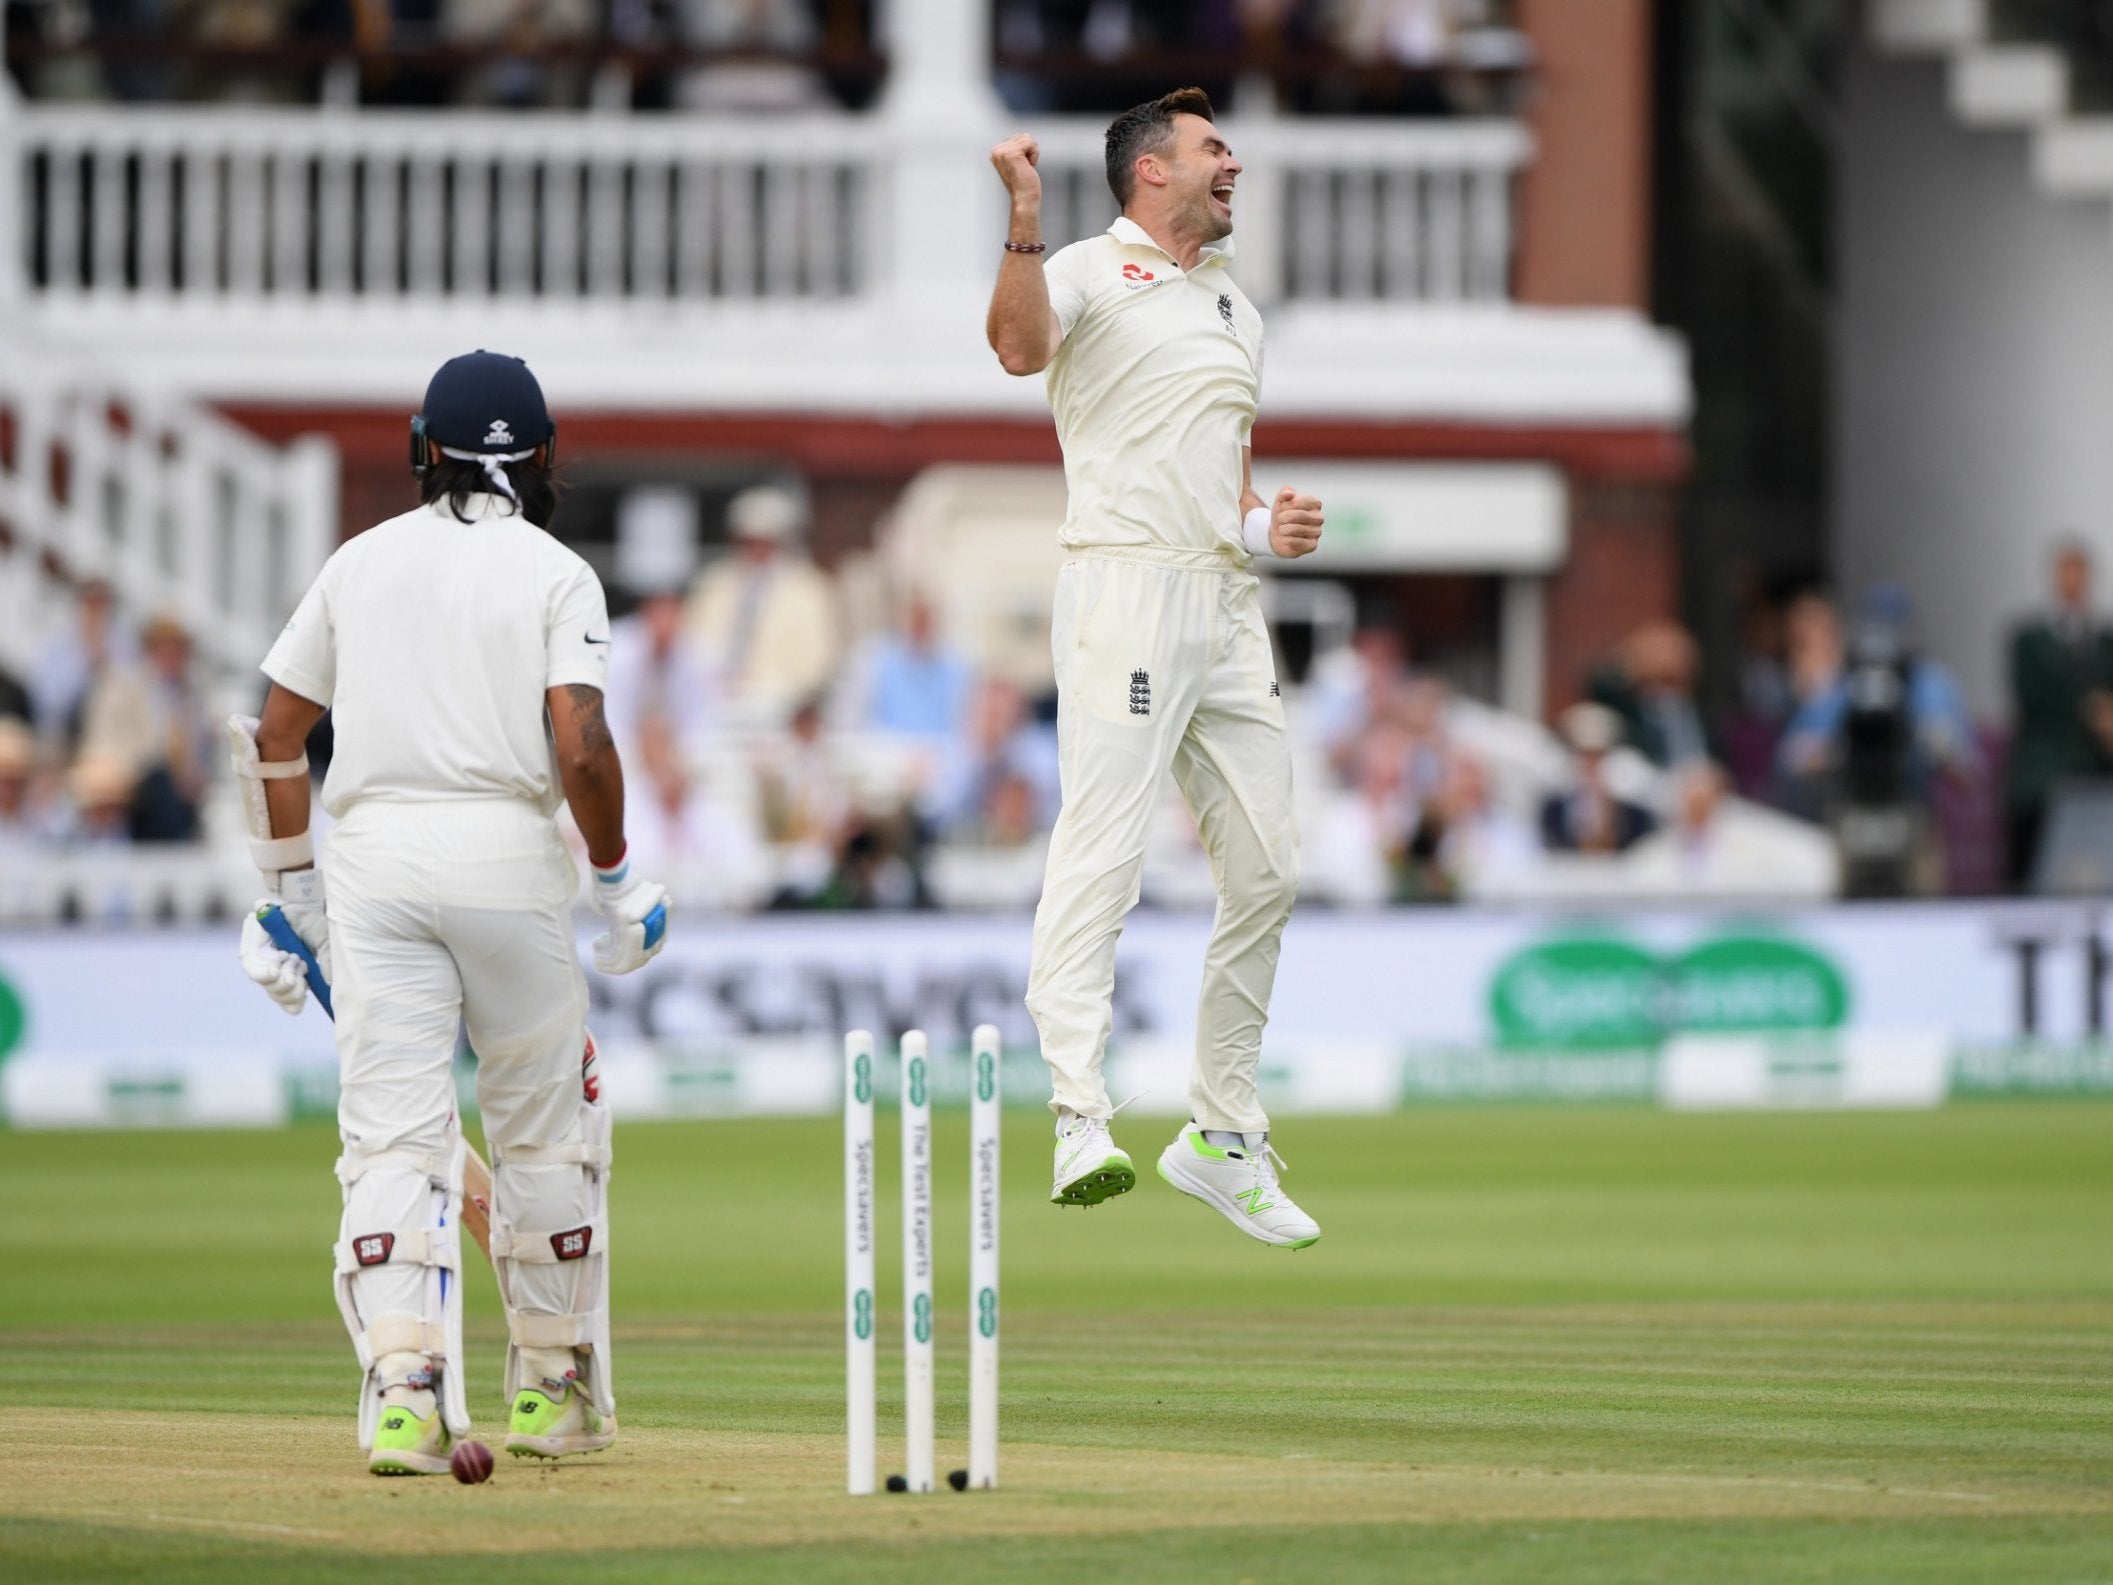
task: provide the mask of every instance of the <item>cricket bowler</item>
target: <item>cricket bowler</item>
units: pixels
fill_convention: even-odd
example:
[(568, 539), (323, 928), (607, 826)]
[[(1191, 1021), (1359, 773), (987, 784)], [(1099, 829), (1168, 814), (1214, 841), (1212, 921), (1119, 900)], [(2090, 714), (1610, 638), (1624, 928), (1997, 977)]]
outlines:
[(1218, 907), (1204, 967), (1189, 1099), (1192, 1119), (1159, 1157), (1160, 1176), (1268, 1246), (1308, 1247), (1321, 1231), (1282, 1191), (1256, 1084), (1261, 1036), (1298, 873), (1285, 720), (1253, 560), (1313, 553), (1323, 529), (1321, 502), (1287, 487), (1266, 502), (1252, 486), (1250, 434), (1259, 400), (1263, 323), (1228, 271), (1238, 163), (1203, 91), (1186, 88), (1120, 114), (1106, 132), (1106, 174), (1123, 212), (1105, 234), (1065, 247), (1043, 264), (1037, 142), (1026, 134), (1007, 139), (990, 156), (1011, 197), (1010, 230), (987, 320), (988, 340), (1009, 374), (1047, 373), (1048, 395), (1065, 461), (1069, 501), (1052, 625), (1063, 798), (1035, 923), (1028, 1002), (1053, 1079), (1057, 1135), (1052, 1202), (1091, 1206), (1134, 1186), (1135, 1168), (1109, 1132), (1113, 1111), (1103, 1079), (1117, 938), (1139, 892), (1149, 824), (1170, 769), (1196, 819), (1217, 879)]
[[(478, 1055), (477, 1090), (493, 1168), (490, 1249), (510, 1335), (504, 1374), (511, 1452), (551, 1458), (606, 1449), (618, 1434), (610, 1355), (607, 1188), (613, 1143), (583, 1024), (588, 1000), (569, 915), (579, 877), (552, 818), (562, 795), (587, 842), (595, 902), (610, 927), (594, 946), (599, 971), (629, 973), (664, 945), (667, 893), (630, 872), (625, 857), (622, 769), (603, 712), (609, 633), (603, 589), (587, 564), (549, 535), (555, 429), (536, 379), (521, 360), (481, 350), (449, 361), (434, 375), (410, 437), (422, 505), (350, 539), (332, 555), (262, 663), (271, 684), (261, 718), (229, 725), (255, 856), (270, 895), (317, 958), (335, 996), (343, 1208), (334, 1287), (361, 1369), (357, 1437), (377, 1475), (447, 1474), (452, 1445), (469, 1431), (462, 1339), (463, 1143), (451, 1069), (461, 1020)], [(242, 926), (242, 967), (292, 1014), (307, 996), (301, 959), (274, 946), (254, 914)], [(313, 862), (305, 740), (326, 707), (334, 711), (335, 749), (321, 797), (332, 816), (326, 875)]]

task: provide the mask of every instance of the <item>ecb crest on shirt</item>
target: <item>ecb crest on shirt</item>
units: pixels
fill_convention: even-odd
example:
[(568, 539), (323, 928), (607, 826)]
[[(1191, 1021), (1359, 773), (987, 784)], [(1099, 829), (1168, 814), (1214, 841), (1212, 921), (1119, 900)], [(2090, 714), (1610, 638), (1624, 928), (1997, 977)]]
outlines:
[(1237, 337), (1239, 332), (1234, 317), (1232, 300), (1229, 293), (1219, 294), (1217, 302), (1218, 311), (1227, 328)]

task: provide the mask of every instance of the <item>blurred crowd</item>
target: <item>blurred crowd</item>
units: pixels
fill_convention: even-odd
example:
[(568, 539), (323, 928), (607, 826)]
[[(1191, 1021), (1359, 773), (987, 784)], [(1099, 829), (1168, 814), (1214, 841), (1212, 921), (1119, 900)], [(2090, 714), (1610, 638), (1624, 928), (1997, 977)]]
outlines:
[[(881, 85), (874, 0), (3, 0), (10, 66), (25, 91), (42, 98), (306, 103), (322, 98), (370, 104), (523, 108), (614, 107), (748, 113), (866, 107)], [(1497, 110), (1529, 53), (1502, 0), (991, 0), (999, 93), (1015, 111), (1111, 112), (1197, 76), (1223, 98), (1239, 77), (1274, 77), (1281, 106), (1297, 112), (1426, 115)]]
[[(2030, 884), (2044, 867), (2050, 806), (2078, 788), (2113, 787), (2113, 633), (2094, 614), (2089, 553), (2068, 543), (2053, 557), (2046, 608), (2020, 623), (2011, 641), (2009, 728), (1976, 727), (1954, 676), (1920, 650), (1907, 596), (1880, 584), (1842, 607), (1820, 589), (1790, 589), (1753, 603), (1724, 705), (1708, 705), (1696, 640), (1675, 622), (1647, 624), (1600, 659), (1551, 729), (1460, 695), (1415, 659), (1399, 623), (1371, 621), (1285, 689), (1297, 765), (1306, 897), (1346, 906), (1500, 898), (1808, 898), (1980, 891)], [(859, 594), (807, 554), (807, 504), (799, 490), (768, 483), (741, 491), (724, 509), (722, 553), (699, 569), (700, 497), (678, 487), (633, 490), (618, 512), (608, 710), (629, 774), (630, 834), (640, 862), (690, 903), (732, 909), (1031, 905), (1059, 800), (1054, 703), (1044, 683), (983, 668), (951, 638), (945, 587), (898, 584)], [(92, 581), (23, 677), (0, 675), (0, 856), (207, 842), (240, 853), (218, 710), (175, 617), (120, 622), (108, 587)], [(1206, 902), (1214, 890), (1201, 846), (1172, 792), (1144, 882), (1148, 900)], [(310, 750), (319, 776), (328, 764), (327, 733)]]
[(194, 670), (192, 638), (176, 618), (156, 615), (135, 632), (117, 621), (109, 586), (91, 581), (80, 588), (73, 626), (43, 648), (26, 680), (0, 673), (0, 859), (43, 848), (69, 849), (194, 841), (202, 835), (202, 813), (208, 789), (226, 758), (225, 739)]

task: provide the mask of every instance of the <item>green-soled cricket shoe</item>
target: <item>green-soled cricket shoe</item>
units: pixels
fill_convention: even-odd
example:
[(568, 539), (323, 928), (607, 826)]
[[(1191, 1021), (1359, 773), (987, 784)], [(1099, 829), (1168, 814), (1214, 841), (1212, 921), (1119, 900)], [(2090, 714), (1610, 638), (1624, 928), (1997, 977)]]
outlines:
[(1211, 1143), (1204, 1130), (1191, 1121), (1164, 1150), (1158, 1164), (1159, 1175), (1172, 1186), (1214, 1208), (1248, 1236), (1266, 1245), (1295, 1249), (1311, 1247), (1321, 1236), (1320, 1226), (1283, 1192), (1277, 1173), (1283, 1159), (1269, 1146), (1267, 1133), (1232, 1135), (1224, 1147)]
[(1061, 1114), (1057, 1125), (1051, 1202), (1060, 1205), (1094, 1206), (1134, 1188), (1137, 1177), (1131, 1157), (1114, 1144), (1108, 1120), (1081, 1116), (1067, 1111)]
[(554, 1459), (569, 1455), (597, 1452), (610, 1446), (616, 1439), (618, 1428), (615, 1416), (603, 1416), (587, 1399), (570, 1373), (562, 1381), (546, 1378), (539, 1386), (520, 1389), (514, 1400), (505, 1448), (514, 1455)]
[(384, 1406), (369, 1455), (369, 1472), (381, 1476), (449, 1474), (453, 1439), (436, 1407), (429, 1417), (422, 1417), (407, 1407)]

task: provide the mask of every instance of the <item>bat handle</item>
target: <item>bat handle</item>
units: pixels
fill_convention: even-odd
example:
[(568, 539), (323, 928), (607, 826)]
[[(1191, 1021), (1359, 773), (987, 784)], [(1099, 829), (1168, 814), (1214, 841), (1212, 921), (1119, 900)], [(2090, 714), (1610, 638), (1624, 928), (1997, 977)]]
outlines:
[(330, 986), (312, 949), (294, 928), (278, 904), (270, 903), (259, 909), (257, 917), (266, 934), (276, 946), (300, 959), (310, 991), (327, 1015), (334, 1019), (334, 1008)]

